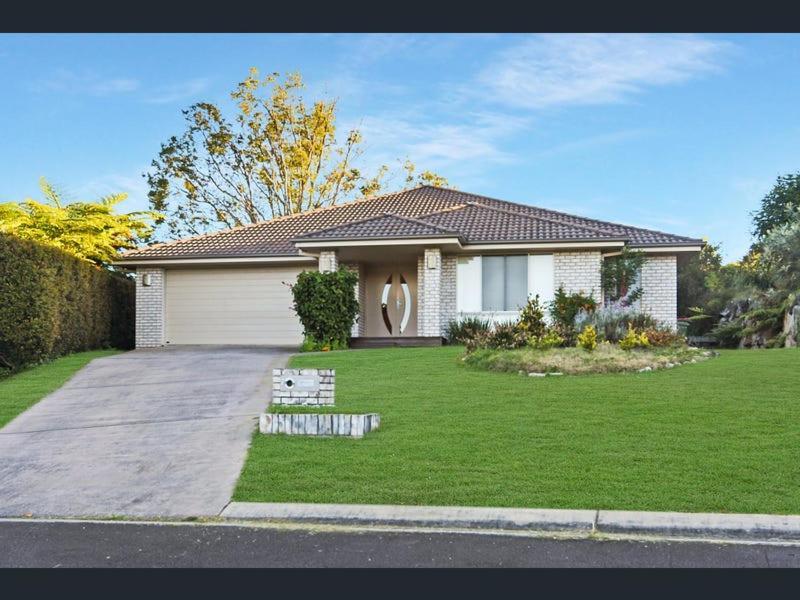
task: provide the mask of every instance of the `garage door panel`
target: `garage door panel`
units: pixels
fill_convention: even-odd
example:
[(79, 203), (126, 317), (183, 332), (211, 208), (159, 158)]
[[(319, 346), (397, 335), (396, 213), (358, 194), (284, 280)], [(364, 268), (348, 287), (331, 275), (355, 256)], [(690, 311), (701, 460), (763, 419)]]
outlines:
[(166, 271), (166, 340), (172, 344), (243, 344), (294, 345), (302, 342), (302, 328), (292, 308), (291, 289), (283, 282), (292, 283), (303, 269), (296, 267), (243, 268), (241, 269), (176, 269)]

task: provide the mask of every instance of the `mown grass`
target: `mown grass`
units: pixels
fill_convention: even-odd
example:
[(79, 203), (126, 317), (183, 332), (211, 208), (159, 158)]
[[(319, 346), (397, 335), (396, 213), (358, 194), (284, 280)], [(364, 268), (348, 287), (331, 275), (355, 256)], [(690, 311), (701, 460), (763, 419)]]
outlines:
[(380, 412), (381, 428), (360, 440), (256, 435), (234, 496), (235, 500), (584, 508), (733, 512), (800, 513), (800, 350), (726, 351), (712, 360), (657, 372), (536, 378), (464, 367), (459, 347), (348, 351), (294, 357), (292, 366), (337, 369), (337, 412)]
[(82, 352), (71, 354), (9, 376), (0, 380), (0, 428), (40, 400), (63, 385), (68, 379), (89, 362), (95, 358), (113, 355), (120, 351), (111, 349)]

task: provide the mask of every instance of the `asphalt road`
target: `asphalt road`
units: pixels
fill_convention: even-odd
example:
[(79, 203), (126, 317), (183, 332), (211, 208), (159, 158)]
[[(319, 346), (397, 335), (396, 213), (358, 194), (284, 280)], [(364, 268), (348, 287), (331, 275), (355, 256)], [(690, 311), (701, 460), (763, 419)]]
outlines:
[(800, 566), (800, 546), (691, 542), (560, 539), (461, 533), (297, 530), (241, 526), (198, 525), (21, 521), (0, 521), (0, 567), (796, 567)]

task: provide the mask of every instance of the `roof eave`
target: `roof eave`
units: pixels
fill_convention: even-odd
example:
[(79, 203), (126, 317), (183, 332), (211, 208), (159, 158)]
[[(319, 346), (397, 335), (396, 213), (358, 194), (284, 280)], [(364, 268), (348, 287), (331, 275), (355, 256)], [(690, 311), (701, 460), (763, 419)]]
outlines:
[(222, 264), (245, 263), (269, 263), (292, 262), (308, 262), (313, 260), (309, 257), (293, 253), (294, 254), (244, 255), (197, 255), (136, 257), (122, 258), (112, 263), (112, 265), (121, 267), (142, 266), (154, 266), (174, 264)]

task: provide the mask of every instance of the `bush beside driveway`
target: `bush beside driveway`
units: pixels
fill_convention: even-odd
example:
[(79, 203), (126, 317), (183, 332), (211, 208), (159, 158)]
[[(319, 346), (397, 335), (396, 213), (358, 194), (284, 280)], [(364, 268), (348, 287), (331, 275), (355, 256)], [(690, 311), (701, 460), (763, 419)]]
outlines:
[(800, 350), (790, 349), (761, 352), (725, 351), (714, 360), (664, 371), (636, 374), (532, 378), (467, 368), (460, 360), (460, 347), (331, 352), (294, 357), (290, 366), (337, 369), (337, 397), (334, 412), (380, 412), (381, 428), (360, 440), (256, 435), (233, 499), (240, 501), (497, 506), (556, 508), (799, 514), (800, 506)]

